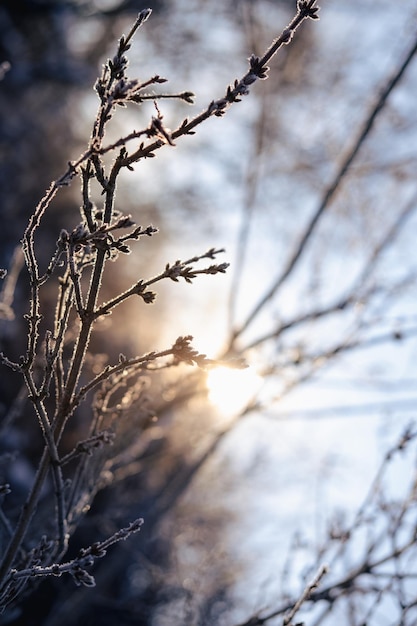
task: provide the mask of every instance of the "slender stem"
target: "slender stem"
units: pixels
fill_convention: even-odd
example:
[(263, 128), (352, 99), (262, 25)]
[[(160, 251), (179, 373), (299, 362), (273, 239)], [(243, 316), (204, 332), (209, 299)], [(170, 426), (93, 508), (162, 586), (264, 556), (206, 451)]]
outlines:
[(45, 447), (41, 458), (35, 478), (34, 483), (26, 501), (22, 507), (18, 521), (12, 537), (0, 565), (0, 585), (1, 587), (8, 576), (10, 568), (14, 561), (16, 555), (19, 550), (29, 525), (35, 512), (36, 508), (44, 482), (48, 472), (50, 462), (49, 449)]
[[(71, 413), (72, 400), (80, 376), (91, 334), (94, 317), (94, 310), (96, 305), (106, 258), (106, 253), (105, 249), (98, 249), (95, 261), (83, 319), (82, 318), (80, 331), (65, 384), (65, 388), (58, 411), (52, 426), (56, 446), (61, 438), (67, 420)], [(39, 465), (33, 486), (23, 507), (14, 533), (0, 566), (0, 586), (2, 585), (14, 560), (24, 538), (36, 508), (42, 487), (46, 478), (51, 461), (49, 446), (45, 446)], [(115, 182), (120, 167), (117, 160), (113, 166), (106, 195), (105, 210), (105, 221), (110, 224), (114, 200)], [(29, 245), (29, 251), (34, 249)]]

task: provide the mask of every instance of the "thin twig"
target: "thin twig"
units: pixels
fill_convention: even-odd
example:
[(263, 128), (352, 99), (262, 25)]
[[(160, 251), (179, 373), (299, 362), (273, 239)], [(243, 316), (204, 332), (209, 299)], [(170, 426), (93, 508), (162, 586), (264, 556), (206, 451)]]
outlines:
[(285, 281), (289, 277), (305, 250), (310, 239), (323, 215), (328, 208), (351, 165), (357, 156), (362, 145), (372, 129), (377, 118), (384, 108), (388, 98), (401, 79), (417, 51), (417, 38), (413, 43), (404, 60), (389, 78), (380, 93), (379, 97), (370, 111), (351, 147), (347, 151), (332, 181), (325, 192), (321, 202), (308, 223), (300, 239), (297, 243), (284, 268), (267, 292), (261, 298), (241, 325), (234, 331), (230, 345), (231, 349), (236, 338), (244, 332), (265, 306), (275, 295)]

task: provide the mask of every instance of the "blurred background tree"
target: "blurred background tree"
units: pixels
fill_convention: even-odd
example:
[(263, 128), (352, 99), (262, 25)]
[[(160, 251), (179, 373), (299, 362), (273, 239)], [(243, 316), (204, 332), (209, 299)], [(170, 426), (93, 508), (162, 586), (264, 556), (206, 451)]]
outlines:
[[(244, 356), (256, 372), (254, 397), (243, 395), (248, 383), (220, 390), (220, 397), (237, 395), (237, 406), (225, 409), (208, 397), (188, 397), (186, 388), (168, 378), (153, 405), (158, 419), (113, 466), (113, 483), (101, 493), (75, 538), (73, 550), (111, 532), (132, 516), (144, 516), (146, 525), (137, 540), (119, 548), (97, 569), (97, 588), (84, 590), (62, 580), (43, 583), (21, 610), (6, 618), (12, 624), (236, 624), (251, 617), (252, 623), (281, 623), (285, 608), (322, 561), (332, 562), (327, 593), (306, 607), (306, 624), (374, 624), (415, 622), (410, 549), (393, 556), (415, 527), (414, 470), (412, 452), (387, 456), (388, 482), (373, 485), (366, 507), (355, 517), (385, 450), (413, 443), (413, 429), (401, 440), (415, 409), (416, 305), (415, 207), (416, 113), (413, 95), (417, 69), (412, 61), (386, 100), (381, 100), (414, 43), (416, 10), (412, 0), (401, 3), (342, 0), (334, 7), (323, 1), (320, 24), (306, 24), (271, 66), (269, 78), (223, 120), (211, 119), (172, 153), (160, 151), (157, 166), (149, 159), (123, 178), (118, 203), (141, 225), (152, 221), (160, 229), (159, 246), (143, 244), (140, 258), (129, 257), (110, 274), (106, 288), (128, 286), (139, 271), (151, 276), (170, 259), (192, 256), (207, 246), (225, 247), (232, 266), (228, 276), (189, 286), (164, 287), (154, 307), (129, 306), (115, 312), (95, 348), (106, 355), (161, 348), (180, 335), (194, 334), (196, 347), (210, 355)], [(51, 181), (85, 145), (97, 100), (91, 88), (99, 67), (143, 5), (132, 1), (33, 1), (3, 2), (0, 8), (0, 57), (12, 65), (0, 87), (1, 189), (1, 265), (7, 267), (33, 207)], [(247, 56), (261, 53), (293, 15), (296, 2), (175, 0), (149, 3), (154, 13), (131, 51), (130, 76), (164, 75), (172, 91), (193, 90), (198, 110), (223, 93), (225, 85), (245, 71)], [(15, 461), (9, 481), (26, 490), (38, 452), (23, 415), (1, 442), (6, 452), (23, 443), (26, 456)], [(70, 187), (60, 198), (42, 233), (46, 259), (62, 227), (74, 226), (79, 190)], [(156, 111), (150, 100), (137, 122), (137, 110), (124, 109), (113, 127), (114, 138), (145, 122)], [(166, 125), (173, 129), (189, 111), (184, 103), (166, 100), (161, 107)], [(14, 380), (3, 377), (0, 389), (6, 416), (18, 393)], [(19, 355), (19, 327), (3, 321), (3, 344)], [(14, 302), (17, 311), (25, 308), (25, 292), (22, 284)], [(368, 567), (381, 556), (383, 569)]]

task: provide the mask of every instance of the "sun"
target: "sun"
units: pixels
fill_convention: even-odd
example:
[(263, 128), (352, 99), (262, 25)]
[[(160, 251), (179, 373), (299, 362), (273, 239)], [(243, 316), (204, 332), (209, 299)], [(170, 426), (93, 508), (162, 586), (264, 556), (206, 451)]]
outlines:
[(228, 415), (233, 415), (238, 413), (243, 410), (254, 397), (261, 387), (262, 378), (256, 372), (253, 368), (249, 367), (245, 369), (235, 369), (223, 366), (220, 366), (215, 368), (208, 373), (206, 385), (208, 389), (210, 402), (215, 406), (221, 414)]

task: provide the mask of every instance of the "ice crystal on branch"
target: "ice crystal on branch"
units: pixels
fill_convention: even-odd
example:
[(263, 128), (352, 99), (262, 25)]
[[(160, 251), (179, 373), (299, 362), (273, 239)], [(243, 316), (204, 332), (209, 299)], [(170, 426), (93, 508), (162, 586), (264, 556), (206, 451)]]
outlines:
[(318, 12), (320, 7), (315, 6), (317, 0), (299, 0), (297, 6), (299, 12), (301, 16), (316, 20), (319, 19)]

